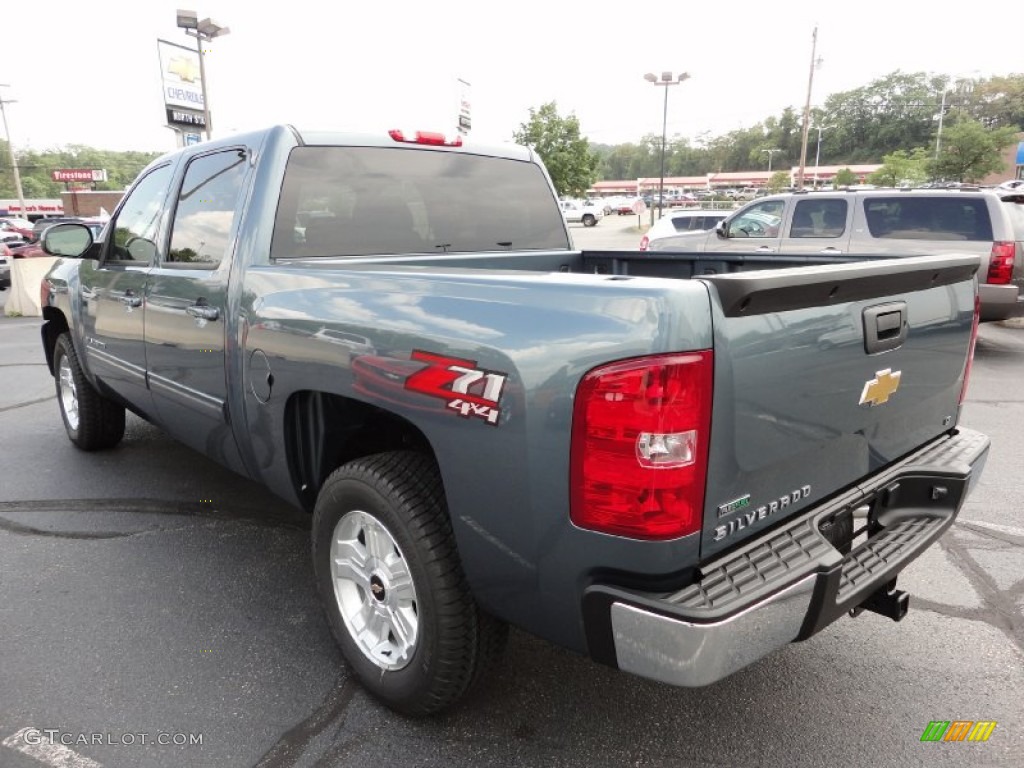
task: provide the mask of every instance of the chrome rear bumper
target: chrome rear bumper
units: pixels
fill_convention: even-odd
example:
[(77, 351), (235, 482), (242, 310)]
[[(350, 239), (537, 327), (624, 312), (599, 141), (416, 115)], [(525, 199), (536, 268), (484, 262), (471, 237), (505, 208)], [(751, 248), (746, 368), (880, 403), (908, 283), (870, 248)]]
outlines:
[[(807, 638), (881, 591), (894, 588), (895, 576), (939, 538), (954, 521), (973, 484), (979, 479), (990, 447), (986, 435), (962, 429), (957, 434), (941, 438), (847, 492), (805, 512), (701, 568), (701, 580), (671, 594), (642, 592), (605, 585), (591, 585), (584, 594), (584, 614), (591, 654), (595, 659), (641, 676), (680, 686), (704, 686), (723, 678), (791, 642)], [(839, 514), (868, 506), (869, 538), (844, 556), (822, 533), (821, 524)]]

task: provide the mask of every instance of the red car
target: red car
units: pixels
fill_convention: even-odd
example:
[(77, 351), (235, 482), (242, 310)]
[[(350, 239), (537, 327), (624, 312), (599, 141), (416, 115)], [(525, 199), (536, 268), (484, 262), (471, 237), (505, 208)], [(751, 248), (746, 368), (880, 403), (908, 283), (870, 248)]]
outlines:
[(10, 220), (4, 219), (0, 219), (0, 231), (16, 234), (26, 240), (31, 240), (33, 236), (33, 231), (31, 227), (23, 227)]
[[(39, 239), (35, 241), (11, 248), (11, 256), (14, 258), (24, 258), (43, 257), (50, 256), (43, 250)], [(80, 219), (78, 220), (63, 220), (54, 223), (66, 223), (70, 222), (83, 224), (89, 227), (92, 232), (94, 239), (98, 237), (106, 222), (90, 219)]]
[(11, 286), (11, 250), (4, 244), (0, 242), (0, 291)]

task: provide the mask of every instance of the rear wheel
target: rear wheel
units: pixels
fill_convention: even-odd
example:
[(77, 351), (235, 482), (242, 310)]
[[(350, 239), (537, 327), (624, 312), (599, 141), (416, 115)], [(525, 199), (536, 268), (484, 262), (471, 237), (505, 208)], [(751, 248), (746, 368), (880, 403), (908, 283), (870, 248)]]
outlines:
[(500, 654), (507, 636), (507, 626), (481, 611), (471, 596), (459, 562), (438, 471), (431, 457), (411, 452), (391, 452), (359, 459), (339, 468), (326, 481), (318, 497), (313, 520), (313, 556), (318, 590), (333, 633), (357, 678), (374, 695), (397, 711), (413, 715), (429, 715), (453, 704), (461, 698)]
[(54, 350), (53, 364), (57, 397), (66, 431), (70, 440), (82, 450), (91, 451), (113, 447), (122, 439), (125, 431), (125, 411), (124, 407), (102, 396), (85, 377), (69, 334), (65, 332), (58, 337)]
[(596, 219), (594, 215), (590, 214), (583, 215), (582, 221), (585, 226), (590, 227), (596, 225)]

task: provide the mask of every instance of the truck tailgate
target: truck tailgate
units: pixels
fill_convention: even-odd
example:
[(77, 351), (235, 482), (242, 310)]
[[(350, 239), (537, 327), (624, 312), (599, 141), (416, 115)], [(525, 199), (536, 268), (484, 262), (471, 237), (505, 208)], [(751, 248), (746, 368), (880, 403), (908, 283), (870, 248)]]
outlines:
[(786, 269), (701, 277), (711, 288), (714, 311), (714, 398), (701, 546), (703, 560), (852, 485), (956, 425), (974, 315), (979, 257), (953, 255), (860, 263), (817, 269)]

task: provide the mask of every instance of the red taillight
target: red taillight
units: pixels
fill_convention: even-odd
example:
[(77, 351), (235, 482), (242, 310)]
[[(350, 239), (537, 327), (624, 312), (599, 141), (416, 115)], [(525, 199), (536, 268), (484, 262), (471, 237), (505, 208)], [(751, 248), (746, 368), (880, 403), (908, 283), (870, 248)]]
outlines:
[(1011, 241), (997, 241), (993, 243), (986, 282), (990, 284), (1006, 284), (1011, 283), (1014, 267), (1016, 244)]
[(965, 399), (974, 356), (979, 327), (980, 315), (980, 298), (976, 293), (975, 298), (974, 311), (971, 334), (965, 368), (963, 382), (958, 403), (962, 405)]
[(647, 235), (644, 235), (641, 240), (639, 250), (642, 251), (647, 251), (649, 244), (649, 239)]
[(388, 132), (390, 137), (394, 140), (400, 142), (437, 146), (445, 146), (458, 147), (462, 146), (462, 137), (458, 136), (451, 140), (448, 140), (445, 135), (437, 132), (418, 131), (412, 132), (412, 136), (407, 138), (406, 133), (400, 130), (393, 129)]
[(689, 353), (641, 358), (607, 365), (588, 372), (578, 386), (574, 405), (570, 467), (570, 516), (573, 523), (582, 528), (638, 539), (673, 539), (693, 533), (701, 529), (711, 413), (713, 357), (711, 350)]

